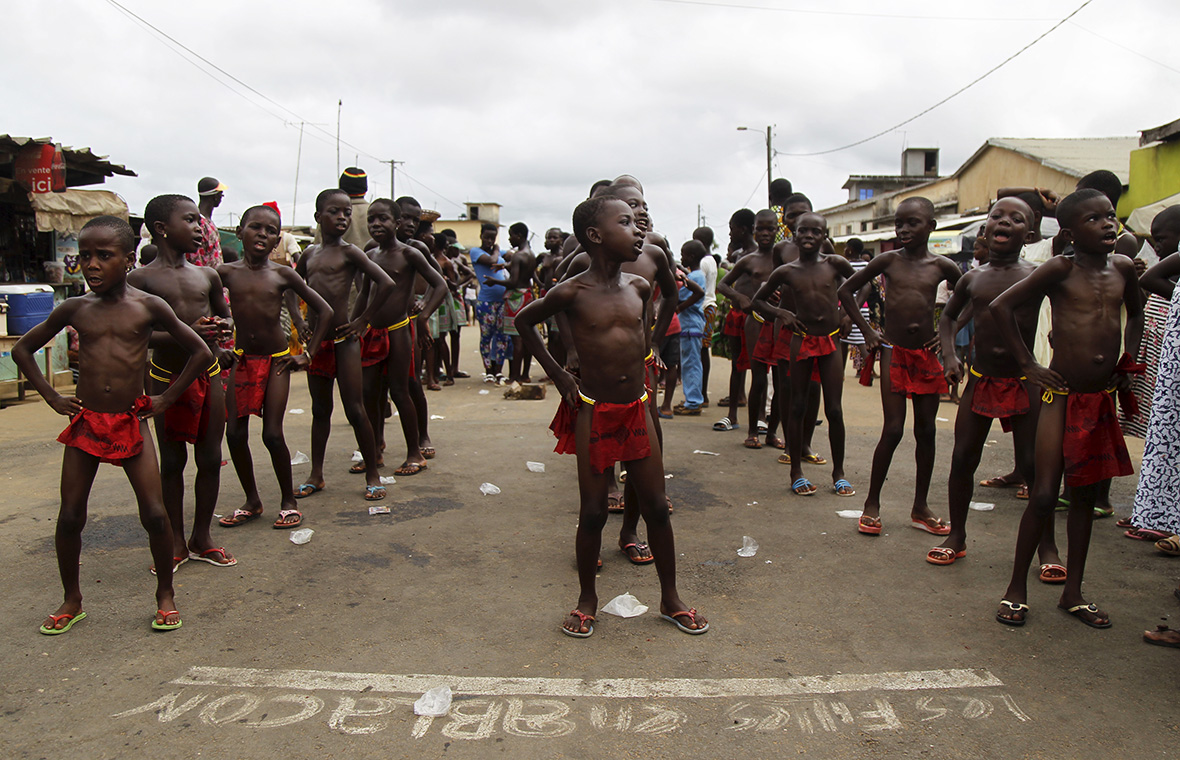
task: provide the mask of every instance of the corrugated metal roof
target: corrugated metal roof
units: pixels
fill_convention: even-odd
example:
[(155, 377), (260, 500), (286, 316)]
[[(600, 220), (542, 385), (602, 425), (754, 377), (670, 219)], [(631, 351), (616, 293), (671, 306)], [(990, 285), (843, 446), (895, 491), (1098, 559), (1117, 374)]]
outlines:
[[(1111, 171), (1126, 185), (1129, 181), (1129, 153), (1139, 147), (1139, 137), (1121, 137), (1052, 139), (1048, 138), (990, 138), (986, 145), (1010, 150), (1075, 177), (1081, 177), (1095, 170), (1104, 169)], [(972, 163), (970, 158), (963, 166)]]
[[(62, 150), (67, 166), (86, 172), (108, 176), (118, 175), (135, 177), (136, 173), (122, 165), (112, 163), (106, 160), (107, 156), (94, 154), (89, 147), (79, 148), (74, 148), (62, 145)], [(2, 134), (0, 138), (0, 150), (9, 149), (18, 150), (27, 145), (42, 145), (54, 143), (51, 137), (40, 138), (18, 137)]]

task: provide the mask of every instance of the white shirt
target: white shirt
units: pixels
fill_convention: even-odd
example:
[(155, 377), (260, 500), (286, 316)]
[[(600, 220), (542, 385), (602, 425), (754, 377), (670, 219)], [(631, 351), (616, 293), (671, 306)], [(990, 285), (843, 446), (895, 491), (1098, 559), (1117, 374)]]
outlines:
[(701, 261), (699, 267), (705, 278), (705, 293), (702, 303), (705, 308), (716, 305), (716, 288), (718, 272), (716, 261), (711, 254), (707, 254)]

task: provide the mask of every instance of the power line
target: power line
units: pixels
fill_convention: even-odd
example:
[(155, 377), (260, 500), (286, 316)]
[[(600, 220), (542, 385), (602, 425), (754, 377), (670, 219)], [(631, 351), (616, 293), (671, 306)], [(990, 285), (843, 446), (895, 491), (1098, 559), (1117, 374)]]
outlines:
[(1175, 73), (1180, 73), (1180, 70), (1146, 55), (1141, 52), (1116, 41), (1071, 21), (1070, 25), (1095, 37), (1155, 64)]
[(970, 17), (896, 14), (826, 10), (802, 9), (752, 5), (704, 0), (652, 0), (654, 1), (674, 4), (776, 12), (792, 14), (849, 17), (885, 18), (912, 20), (960, 21), (983, 22), (1000, 22), (1009, 23), (1014, 22), (1051, 21), (1051, 18)]
[(1026, 51), (1063, 25), (1094, 0), (1086, 0), (1081, 5), (1046, 31), (1017, 51), (978, 77), (946, 97), (913, 116), (870, 136), (849, 144), (834, 148), (820, 151), (797, 153), (790, 153), (775, 151), (776, 155), (795, 156), (801, 157), (823, 155), (842, 151), (869, 142), (892, 132), (914, 121), (953, 99), (1001, 68), (1021, 54)]

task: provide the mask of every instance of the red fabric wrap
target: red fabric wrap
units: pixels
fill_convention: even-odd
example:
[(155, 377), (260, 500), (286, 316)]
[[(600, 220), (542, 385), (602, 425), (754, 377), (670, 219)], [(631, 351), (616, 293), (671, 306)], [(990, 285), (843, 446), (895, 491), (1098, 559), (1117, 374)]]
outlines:
[[(510, 301), (507, 297), (504, 300), (504, 310), (503, 314), (505, 322), (516, 317), (524, 307), (534, 300), (534, 297), (531, 289), (521, 289), (522, 297), (518, 303), (515, 298)], [(657, 294), (653, 298), (659, 299), (657, 287)]]
[(334, 341), (330, 339), (322, 342), (319, 349), (311, 360), (307, 368), (308, 374), (321, 377), (336, 378), (336, 362)]
[(100, 413), (84, 409), (73, 417), (67, 428), (60, 434), (57, 440), (65, 445), (76, 448), (98, 458), (103, 462), (121, 466), (121, 461), (141, 454), (144, 442), (140, 429), (139, 414), (150, 409), (150, 399), (146, 396), (139, 396), (129, 411), (120, 413)]
[(943, 374), (943, 369), (934, 351), (930, 349), (910, 349), (894, 346), (891, 351), (892, 355), (889, 371), (892, 392), (905, 394), (908, 399), (916, 395), (947, 393), (949, 389)]
[(1004, 420), (1014, 416), (1027, 414), (1030, 410), (1027, 390), (1019, 377), (1002, 377), (978, 376), (974, 388), (971, 406), (971, 411), (982, 416)]
[(252, 414), (261, 418), (268, 381), (273, 358), (269, 355), (239, 355), (233, 372), (234, 386), (235, 414), (238, 419)]
[[(171, 407), (164, 411), (164, 436), (173, 441), (180, 441), (194, 445), (207, 429), (210, 410), (210, 380), (207, 373), (202, 372), (188, 387)], [(168, 385), (175, 381), (174, 375)]]
[(388, 359), (390, 344), (387, 330), (383, 328), (376, 328), (370, 327), (361, 338), (361, 361), (363, 367), (374, 366)]
[(837, 346), (830, 335), (816, 336), (803, 334), (801, 344), (797, 358), (801, 359), (824, 356), (835, 352)]
[[(600, 474), (611, 468), (616, 462), (637, 460), (650, 456), (652, 450), (647, 428), (648, 416), (645, 400), (641, 398), (627, 404), (594, 403), (591, 412), (592, 416), (589, 445), (590, 464), (595, 473)], [(550, 428), (558, 439), (554, 452), (564, 454), (576, 454), (575, 429), (578, 411), (562, 400)]]
[(733, 337), (744, 336), (745, 330), (745, 322), (749, 315), (733, 307), (726, 316), (722, 331), (724, 335)]
[(879, 353), (879, 349), (866, 350), (865, 360), (859, 375), (859, 382), (862, 386), (871, 387), (873, 383), (873, 373)]
[[(751, 359), (769, 365), (773, 365), (777, 363), (775, 356), (776, 345), (775, 322), (764, 322), (761, 326)], [(779, 330), (779, 334), (785, 331)]]
[[(1125, 418), (1129, 420), (1138, 416), (1140, 412), (1138, 402), (1132, 391), (1128, 388), (1118, 390), (1118, 402)], [(1145, 363), (1136, 363), (1129, 354), (1124, 353), (1115, 367), (1115, 373), (1123, 375), (1142, 375), (1146, 373), (1147, 367)]]
[(1062, 447), (1065, 467), (1065, 485), (1072, 487), (1090, 485), (1110, 478), (1131, 475), (1133, 469), (1123, 435), (1119, 425), (1113, 395), (1107, 392), (1083, 393), (1072, 392), (1068, 396)]

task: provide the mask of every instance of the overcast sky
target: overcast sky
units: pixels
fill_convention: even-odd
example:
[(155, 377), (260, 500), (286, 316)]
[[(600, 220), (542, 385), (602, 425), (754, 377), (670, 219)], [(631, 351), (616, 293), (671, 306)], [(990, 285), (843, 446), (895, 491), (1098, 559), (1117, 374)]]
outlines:
[[(225, 226), (249, 205), (276, 199), (290, 224), (301, 120), (323, 125), (304, 128), (295, 223), (309, 224), (315, 193), (337, 183), (336, 102), (342, 99), (340, 166), (360, 165), (370, 176), (370, 198), (389, 195), (389, 158), (400, 160), (397, 188), (453, 219), (468, 201), (501, 202), (503, 224), (524, 220), (540, 236), (549, 225), (569, 229), (570, 212), (595, 180), (628, 172), (642, 179), (655, 224), (677, 247), (697, 224), (698, 207), (720, 234), (734, 209), (765, 206), (765, 127), (773, 124), (773, 148), (784, 153), (819, 152), (860, 140), (917, 114), (1015, 53), (1081, 5), (1084, 0), (920, 0), (883, 3), (870, 0), (606, 0), (575, 2), (509, 0), (206, 2), (119, 2), (176, 41), (166, 42), (105, 0), (2, 0), (8, 31), (0, 55), (6, 71), (2, 132), (89, 147), (140, 174), (106, 182), (137, 214), (156, 193), (195, 194), (197, 179), (212, 174), (231, 187), (214, 220)], [(899, 130), (854, 148), (821, 156), (776, 156), (774, 176), (786, 176), (819, 207), (843, 202), (848, 174), (896, 174), (903, 146), (941, 148), (941, 172), (950, 173), (989, 137), (1072, 137), (1127, 135), (1180, 118), (1179, 4), (1174, 0), (1093, 0), (1073, 19), (970, 90)], [(178, 42), (246, 85), (180, 51)]]

